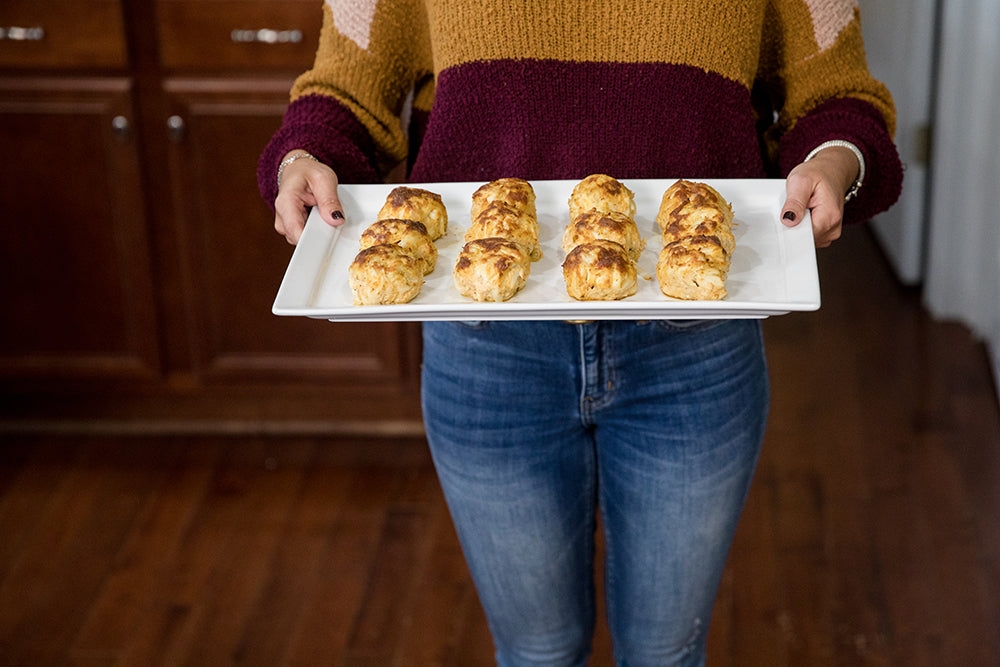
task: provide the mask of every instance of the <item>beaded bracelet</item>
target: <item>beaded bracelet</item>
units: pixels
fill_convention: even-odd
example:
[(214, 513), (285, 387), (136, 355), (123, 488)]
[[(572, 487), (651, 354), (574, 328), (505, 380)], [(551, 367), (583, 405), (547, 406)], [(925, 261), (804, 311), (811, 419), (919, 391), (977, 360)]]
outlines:
[(863, 183), (866, 172), (866, 167), (864, 158), (859, 148), (854, 144), (850, 142), (842, 140), (831, 140), (823, 143), (812, 150), (806, 157), (804, 161), (810, 160), (820, 151), (826, 148), (833, 147), (839, 147), (846, 148), (852, 151), (858, 159), (859, 165), (859, 172), (858, 176), (845, 196), (845, 202), (849, 202), (856, 197)]
[(280, 189), (282, 177), (285, 168), (300, 158), (306, 158), (317, 162), (321, 162), (316, 157), (305, 151), (300, 151), (283, 160), (279, 165), (277, 173), (277, 187)]

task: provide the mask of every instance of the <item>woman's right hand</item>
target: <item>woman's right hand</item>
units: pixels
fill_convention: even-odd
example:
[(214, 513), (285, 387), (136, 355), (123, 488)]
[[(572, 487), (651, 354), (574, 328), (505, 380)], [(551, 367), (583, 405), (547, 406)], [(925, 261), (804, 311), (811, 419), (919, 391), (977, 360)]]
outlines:
[[(275, 221), (274, 226), (277, 232), (285, 237), (289, 244), (297, 244), (306, 222), (310, 207), (317, 207), (321, 217), (325, 222), (333, 226), (337, 226), (345, 222), (343, 211), (337, 192), (338, 179), (334, 171), (329, 167), (313, 159), (303, 158), (288, 164), (282, 173), (279, 190), (275, 202)], [(285, 155), (283, 160), (303, 151), (295, 150)]]

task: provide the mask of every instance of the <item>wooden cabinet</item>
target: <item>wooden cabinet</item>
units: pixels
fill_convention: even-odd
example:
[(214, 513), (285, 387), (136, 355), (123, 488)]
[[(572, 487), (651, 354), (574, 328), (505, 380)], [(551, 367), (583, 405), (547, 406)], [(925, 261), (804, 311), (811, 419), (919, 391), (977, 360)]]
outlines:
[(4, 283), (0, 322), (0, 367), (13, 388), (22, 388), (16, 381), (63, 383), (83, 379), (148, 381), (160, 373), (149, 243), (140, 173), (141, 155), (133, 124), (135, 116), (133, 79), (127, 75), (127, 53), (122, 10), (116, 1), (7, 0), (0, 8), (0, 142), (5, 158), (0, 165), (0, 199), (6, 239), (0, 246), (0, 265)]
[(294, 76), (311, 65), (321, 21), (321, 0), (138, 0), (123, 4), (102, 0), (7, 0), (0, 13), (0, 143), (11, 157), (0, 165), (0, 194), (8, 235), (0, 253), (0, 271), (6, 286), (0, 322), (0, 390), (6, 399), (2, 418), (19, 416), (197, 421), (241, 421), (350, 423), (353, 430), (380, 429), (386, 402), (394, 405), (392, 419), (408, 430), (419, 426), (419, 324), (340, 324), (271, 315), (270, 307), (292, 249), (273, 231), (273, 216), (258, 194), (255, 173), (257, 157), (279, 124)]
[(157, 376), (159, 360), (149, 247), (139, 171), (141, 159), (129, 119), (134, 117), (129, 79), (58, 79), (0, 79), (0, 144), (8, 158), (3, 160), (0, 190), (5, 236), (0, 252), (4, 288), (0, 319), (0, 358), (4, 375), (11, 378), (63, 380), (85, 377), (146, 380)]

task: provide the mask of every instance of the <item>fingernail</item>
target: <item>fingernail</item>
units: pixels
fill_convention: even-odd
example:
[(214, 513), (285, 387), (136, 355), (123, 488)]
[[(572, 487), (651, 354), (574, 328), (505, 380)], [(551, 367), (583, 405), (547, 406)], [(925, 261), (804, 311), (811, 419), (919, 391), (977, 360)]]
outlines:
[(338, 220), (340, 219), (344, 219), (344, 215), (342, 211), (338, 210), (333, 210), (331, 214), (332, 219)]
[(794, 221), (796, 218), (796, 214), (792, 211), (786, 211), (783, 216), (783, 219), (790, 221)]

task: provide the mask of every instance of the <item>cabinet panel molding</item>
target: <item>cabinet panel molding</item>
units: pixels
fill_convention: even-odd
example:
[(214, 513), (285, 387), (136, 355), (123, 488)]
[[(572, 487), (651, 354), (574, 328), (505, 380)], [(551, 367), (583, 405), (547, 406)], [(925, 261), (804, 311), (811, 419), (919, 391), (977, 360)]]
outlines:
[(5, 284), (18, 287), (5, 291), (0, 316), (0, 372), (4, 377), (33, 375), (155, 378), (159, 360), (147, 230), (139, 174), (139, 156), (136, 141), (126, 125), (133, 116), (129, 82), (125, 78), (82, 82), (76, 87), (63, 80), (49, 87), (0, 79), (0, 143), (19, 158), (0, 164), (0, 199), (4, 204), (6, 242), (0, 248), (0, 267)]

